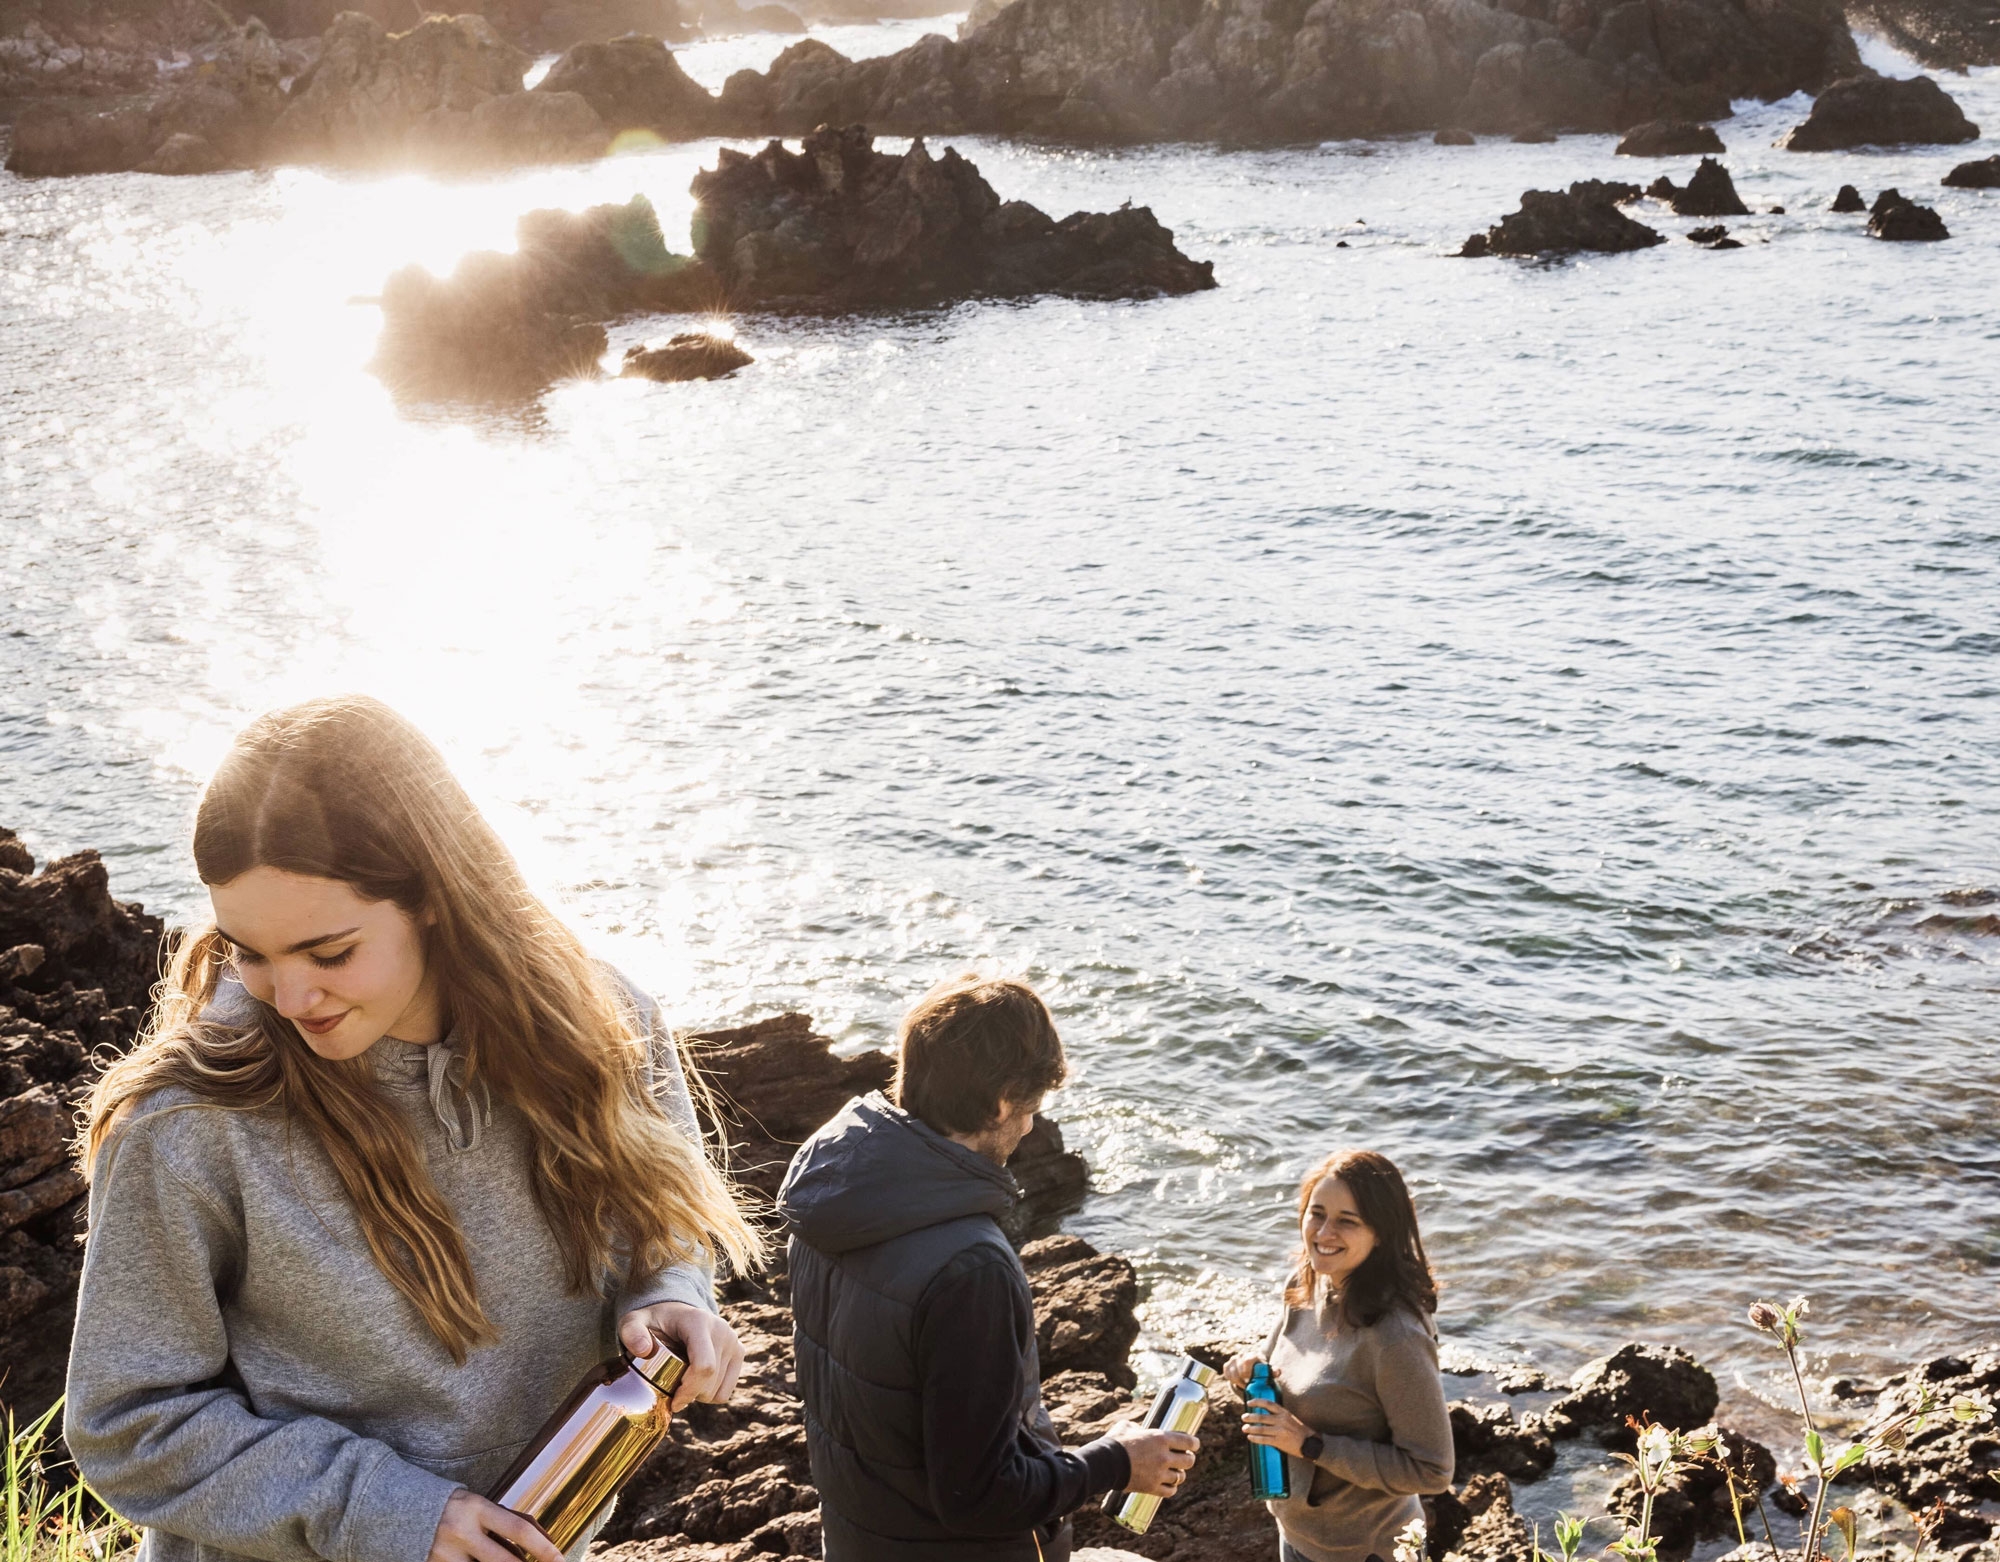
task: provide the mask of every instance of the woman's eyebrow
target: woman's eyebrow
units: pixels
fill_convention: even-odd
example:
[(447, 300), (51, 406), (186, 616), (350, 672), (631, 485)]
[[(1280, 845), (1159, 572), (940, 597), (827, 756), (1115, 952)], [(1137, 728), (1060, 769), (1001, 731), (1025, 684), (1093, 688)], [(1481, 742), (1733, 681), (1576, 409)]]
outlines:
[[(359, 925), (347, 929), (316, 936), (290, 945), (283, 953), (296, 954), (345, 938), (360, 931)], [(219, 927), (216, 932), (234, 947), (253, 954), (258, 953), (250, 945)]]

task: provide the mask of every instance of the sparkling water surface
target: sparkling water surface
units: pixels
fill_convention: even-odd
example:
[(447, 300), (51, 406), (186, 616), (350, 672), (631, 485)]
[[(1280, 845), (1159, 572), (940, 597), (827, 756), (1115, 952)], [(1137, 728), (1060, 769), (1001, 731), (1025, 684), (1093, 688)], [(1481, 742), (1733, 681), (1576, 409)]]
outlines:
[[(1266, 1325), (1300, 1171), (1341, 1142), (1390, 1152), (1417, 1186), (1454, 1346), (1565, 1370), (1628, 1337), (1683, 1342), (1739, 1396), (1777, 1394), (1771, 1352), (1740, 1321), (1756, 1295), (1812, 1295), (1816, 1369), (1863, 1372), (2000, 1334), (2000, 902), (2000, 193), (1938, 188), (1969, 147), (1803, 156), (1771, 149), (1803, 98), (1722, 125), (1739, 189), (1763, 215), (1729, 221), (1744, 250), (1703, 252), (1656, 206), (1638, 212), (1673, 241), (1647, 253), (1546, 264), (1449, 258), (1528, 188), (1694, 167), (1614, 158), (1608, 136), (1449, 150), (1416, 138), (1254, 152), (1183, 146), (1093, 152), (952, 137), (999, 191), (1057, 213), (1147, 203), (1223, 286), (1180, 301), (997, 303), (833, 321), (735, 319), (754, 366), (717, 384), (569, 384), (527, 410), (399, 409), (366, 372), (386, 273), (510, 242), (519, 212), (649, 194), (678, 248), (710, 142), (463, 183), (284, 172), (0, 183), (0, 816), (44, 855), (100, 847), (119, 891), (179, 917), (203, 906), (184, 843), (195, 792), (235, 726), (272, 703), (341, 688), (381, 693), (434, 733), (549, 889), (687, 1022), (725, 1023), (800, 1006), (845, 1045), (881, 1044), (924, 986), (973, 962), (1031, 975), (1055, 1005), (1076, 1069), (1054, 1109), (1094, 1167), (1096, 1194), (1072, 1227), (1141, 1264), (1151, 1345)], [(1825, 206), (1843, 181), (1934, 202), (1954, 234), (1941, 245), (1879, 244)], [(689, 69), (711, 83), (787, 43), (770, 37), (689, 48)], [(2000, 72), (1947, 80), (1973, 117), (2000, 128)], [(839, 30), (848, 52), (900, 47), (922, 24)], [(615, 327), (615, 354), (684, 320)]]

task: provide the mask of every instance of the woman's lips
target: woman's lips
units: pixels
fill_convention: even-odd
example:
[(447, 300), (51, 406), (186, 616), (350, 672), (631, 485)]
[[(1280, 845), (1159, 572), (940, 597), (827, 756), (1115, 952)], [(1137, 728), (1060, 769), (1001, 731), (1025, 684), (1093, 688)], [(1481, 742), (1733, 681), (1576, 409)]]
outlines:
[(314, 1035), (323, 1035), (328, 1033), (344, 1019), (350, 1010), (326, 1018), (314, 1019), (299, 1017), (294, 1022), (302, 1029)]

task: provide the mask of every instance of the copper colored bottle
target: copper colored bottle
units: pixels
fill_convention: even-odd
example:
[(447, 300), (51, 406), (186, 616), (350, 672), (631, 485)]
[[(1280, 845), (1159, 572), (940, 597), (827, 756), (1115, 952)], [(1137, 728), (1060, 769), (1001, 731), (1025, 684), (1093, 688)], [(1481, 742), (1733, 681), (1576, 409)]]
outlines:
[(652, 1352), (638, 1357), (626, 1351), (593, 1369), (490, 1491), (490, 1499), (537, 1524), (559, 1550), (568, 1551), (585, 1532), (593, 1517), (669, 1434), (671, 1396), (687, 1365), (654, 1330)]

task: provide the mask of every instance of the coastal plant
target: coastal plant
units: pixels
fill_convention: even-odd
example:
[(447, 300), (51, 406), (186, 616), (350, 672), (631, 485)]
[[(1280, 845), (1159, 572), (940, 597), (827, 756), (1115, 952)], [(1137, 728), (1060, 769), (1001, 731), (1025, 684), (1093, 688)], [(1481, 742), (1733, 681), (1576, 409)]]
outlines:
[[(1990, 1408), (1976, 1398), (1961, 1395), (1942, 1406), (1930, 1385), (1918, 1383), (1913, 1401), (1853, 1441), (1837, 1447), (1829, 1441), (1815, 1420), (1805, 1383), (1800, 1348), (1803, 1336), (1800, 1321), (1809, 1313), (1809, 1301), (1802, 1296), (1786, 1306), (1760, 1300), (1749, 1309), (1748, 1318), (1753, 1327), (1775, 1338), (1785, 1352), (1798, 1396), (1808, 1474), (1816, 1484), (1808, 1505), (1810, 1515), (1802, 1530), (1799, 1562), (1823, 1562), (1828, 1536), (1837, 1529), (1842, 1536), (1850, 1562), (1855, 1550), (1855, 1514), (1845, 1506), (1826, 1510), (1832, 1485), (1839, 1477), (1870, 1458), (1903, 1450), (1914, 1435), (1941, 1415), (1963, 1424), (1984, 1420)], [(1917, 1556), (1921, 1555), (1942, 1514), (1938, 1513), (1927, 1532), (1919, 1519)]]
[(132, 1553), (140, 1538), (137, 1529), (111, 1513), (72, 1469), (68, 1478), (52, 1478), (46, 1464), (52, 1426), (61, 1402), (24, 1428), (18, 1428), (12, 1414), (8, 1412), (5, 1469), (5, 1527), (0, 1539), (0, 1562), (110, 1562)]
[(1393, 1546), (1393, 1562), (1426, 1562), (1428, 1551), (1428, 1532), (1424, 1521), (1420, 1518), (1411, 1521), (1397, 1534)]
[(1635, 1453), (1612, 1456), (1634, 1468), (1642, 1497), (1638, 1522), (1607, 1547), (1626, 1562), (1657, 1562), (1658, 1538), (1652, 1534), (1652, 1517), (1657, 1498), (1678, 1472), (1698, 1460), (1712, 1459), (1726, 1466), (1728, 1448), (1711, 1428), (1691, 1433), (1676, 1432), (1658, 1423), (1628, 1422), (1635, 1434)]

